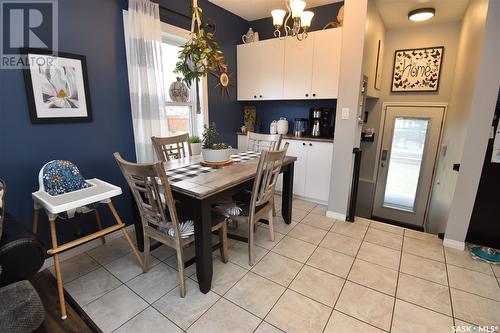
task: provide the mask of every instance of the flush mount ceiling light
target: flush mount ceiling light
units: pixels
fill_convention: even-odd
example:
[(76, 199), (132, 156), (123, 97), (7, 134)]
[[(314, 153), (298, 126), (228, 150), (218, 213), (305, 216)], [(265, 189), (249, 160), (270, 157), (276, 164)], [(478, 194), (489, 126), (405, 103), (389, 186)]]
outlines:
[(409, 12), (408, 15), (408, 19), (411, 21), (418, 22), (427, 20), (431, 18), (435, 15), (435, 9), (433, 8), (419, 8), (421, 9), (416, 9)]
[[(286, 11), (281, 9), (276, 9), (271, 12), (273, 20), (273, 24), (275, 29), (274, 33), (275, 37), (282, 39), (290, 35), (296, 37), (299, 41), (307, 38), (308, 29), (310, 28), (311, 22), (314, 15), (313, 11), (303, 11), (306, 6), (306, 2), (301, 0), (289, 0), (286, 4), (288, 12), (286, 19), (285, 20)], [(291, 16), (294, 25), (290, 28), (287, 23)], [(282, 26), (284, 30), (284, 35), (283, 37), (280, 29)]]

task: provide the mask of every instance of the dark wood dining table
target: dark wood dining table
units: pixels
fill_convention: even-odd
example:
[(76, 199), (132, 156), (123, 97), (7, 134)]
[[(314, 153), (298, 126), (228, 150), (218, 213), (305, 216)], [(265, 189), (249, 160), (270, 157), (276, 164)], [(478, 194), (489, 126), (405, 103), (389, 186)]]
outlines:
[[(259, 158), (254, 158), (208, 172), (199, 174), (193, 177), (175, 182), (171, 182), (171, 189), (175, 199), (181, 201), (184, 206), (188, 206), (195, 224), (195, 252), (196, 272), (200, 290), (204, 293), (210, 292), (213, 272), (212, 255), (213, 248), (212, 243), (212, 207), (214, 203), (251, 187), (256, 174)], [(294, 164), (297, 158), (290, 156), (285, 156), (280, 173), (283, 173), (282, 190), (282, 204), (281, 213), (286, 224), (291, 224), (292, 214)], [(199, 164), (203, 159), (198, 155), (169, 161), (164, 164), (167, 171), (186, 167), (190, 165)], [(140, 219), (136, 219), (135, 227), (138, 246), (142, 252), (143, 246), (142, 226)], [(234, 150), (233, 155), (241, 152)]]

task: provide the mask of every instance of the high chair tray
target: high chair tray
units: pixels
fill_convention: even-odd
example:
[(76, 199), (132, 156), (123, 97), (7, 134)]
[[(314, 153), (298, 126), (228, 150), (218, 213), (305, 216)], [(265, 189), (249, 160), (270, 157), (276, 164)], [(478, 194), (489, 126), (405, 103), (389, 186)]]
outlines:
[(121, 188), (101, 180), (94, 178), (85, 181), (93, 186), (79, 190), (55, 196), (52, 196), (44, 191), (39, 191), (32, 193), (32, 196), (35, 201), (51, 214), (56, 214), (108, 199), (112, 197), (120, 195), (122, 192)]

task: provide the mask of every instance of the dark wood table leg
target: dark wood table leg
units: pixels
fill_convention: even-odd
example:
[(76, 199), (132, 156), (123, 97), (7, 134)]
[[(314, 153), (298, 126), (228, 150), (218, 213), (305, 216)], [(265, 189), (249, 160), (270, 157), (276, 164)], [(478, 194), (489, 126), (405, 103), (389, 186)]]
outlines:
[(137, 247), (139, 251), (143, 252), (144, 250), (144, 246), (143, 231), (141, 219), (139, 211), (136, 202), (132, 193), (133, 192), (129, 190), (129, 192), (131, 204), (132, 213), (134, 220), (135, 231), (137, 243)]
[(197, 278), (199, 285), (200, 291), (206, 294), (206, 293), (210, 292), (213, 272), (212, 253), (212, 247), (211, 240), (212, 242), (211, 223), (211, 204), (206, 200), (197, 200), (194, 214), (195, 228), (195, 239), (196, 267)]
[(290, 224), (292, 220), (292, 213), (293, 191), (294, 167), (294, 163), (292, 163), (287, 166), (283, 173), (282, 194), (282, 207), (281, 209), (283, 218), (286, 224)]

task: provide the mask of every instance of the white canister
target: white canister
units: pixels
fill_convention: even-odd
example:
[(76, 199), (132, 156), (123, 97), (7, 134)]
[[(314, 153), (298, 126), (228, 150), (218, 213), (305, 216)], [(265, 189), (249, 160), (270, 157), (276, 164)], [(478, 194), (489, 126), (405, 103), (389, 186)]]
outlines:
[(282, 117), (281, 117), (277, 123), (277, 133), (280, 134), (284, 135), (288, 133), (288, 122), (286, 118)]
[(277, 134), (277, 121), (275, 120), (273, 120), (270, 125), (270, 134)]

